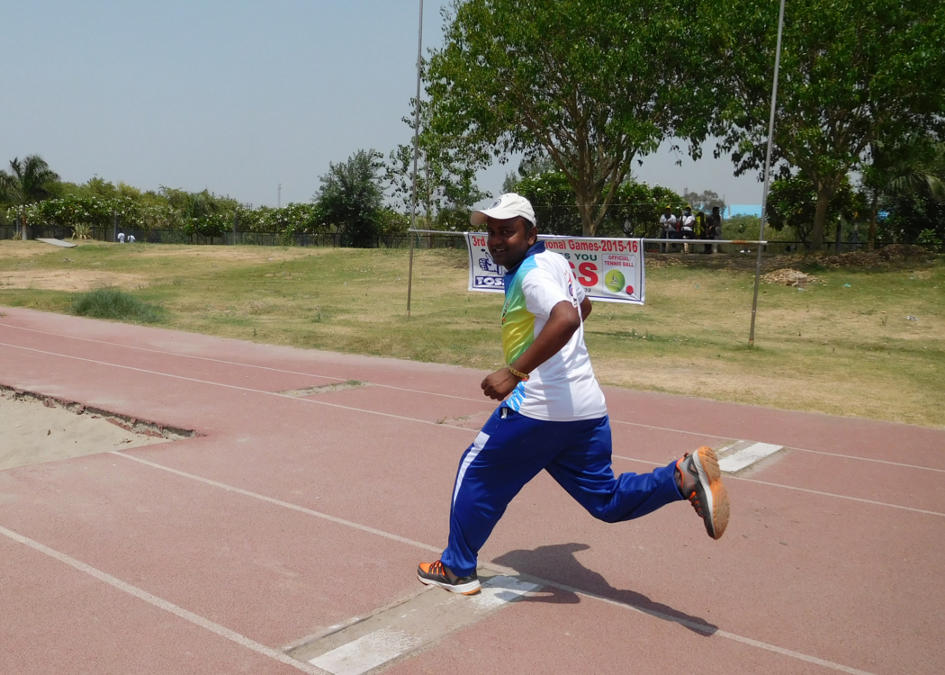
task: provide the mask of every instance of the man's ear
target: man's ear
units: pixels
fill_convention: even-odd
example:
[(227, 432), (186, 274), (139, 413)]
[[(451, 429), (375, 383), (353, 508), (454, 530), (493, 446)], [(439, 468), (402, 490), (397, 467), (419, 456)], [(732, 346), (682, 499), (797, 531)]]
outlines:
[(529, 244), (532, 245), (536, 243), (538, 235), (538, 230), (536, 225), (525, 219), (526, 231), (526, 238)]

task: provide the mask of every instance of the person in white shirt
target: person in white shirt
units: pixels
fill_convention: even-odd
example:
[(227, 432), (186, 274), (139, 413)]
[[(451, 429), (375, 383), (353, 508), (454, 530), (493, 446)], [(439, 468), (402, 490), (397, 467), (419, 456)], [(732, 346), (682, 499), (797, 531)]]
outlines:
[[(665, 239), (672, 239), (676, 238), (677, 228), (677, 218), (672, 212), (671, 207), (667, 205), (659, 220), (662, 236)], [(667, 252), (667, 247), (664, 243), (662, 247), (662, 252)]]
[[(695, 234), (695, 225), (696, 219), (692, 212), (691, 206), (686, 205), (681, 220), (681, 233), (684, 240), (689, 239), (693, 239)], [(689, 242), (684, 242), (684, 252), (689, 254)]]

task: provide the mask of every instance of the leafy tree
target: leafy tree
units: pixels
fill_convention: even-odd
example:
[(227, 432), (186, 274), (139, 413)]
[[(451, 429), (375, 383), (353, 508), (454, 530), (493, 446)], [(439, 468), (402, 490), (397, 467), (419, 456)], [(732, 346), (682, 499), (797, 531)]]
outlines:
[[(597, 234), (603, 236), (626, 237), (656, 237), (660, 235), (659, 218), (665, 206), (669, 205), (677, 212), (681, 212), (685, 201), (672, 190), (660, 186), (650, 187), (642, 183), (627, 181), (618, 187), (607, 215), (599, 224)], [(550, 234), (574, 235), (581, 234), (580, 220), (575, 204), (573, 190), (562, 173), (553, 169), (529, 174), (530, 168), (519, 172), (526, 174), (516, 181), (509, 179), (505, 187), (520, 193), (532, 202), (541, 231)]]
[(0, 170), (0, 201), (10, 204), (26, 204), (53, 197), (59, 177), (39, 155), (30, 155), (21, 160), (14, 157), (9, 163), (11, 174)]
[[(425, 131), (429, 125), (429, 106), (421, 102), (419, 118), (420, 132), (417, 136), (417, 169), (416, 176), (417, 204), (422, 213), (422, 220), (425, 227), (455, 229), (458, 224), (462, 229), (467, 222), (469, 208), (488, 195), (476, 187), (476, 170), (464, 162), (461, 156), (442, 144), (437, 136)], [(396, 204), (409, 214), (413, 204), (414, 145), (399, 145), (390, 155), (386, 166), (385, 181)], [(413, 131), (417, 128), (414, 116), (403, 120)], [(412, 105), (417, 106), (417, 100), (411, 100)]]
[[(791, 229), (800, 241), (810, 248), (818, 201), (816, 186), (803, 174), (792, 177), (778, 180), (773, 183), (769, 192), (767, 204), (767, 222), (776, 230)], [(864, 210), (864, 203), (853, 190), (848, 179), (844, 177), (839, 187), (833, 191), (828, 207), (829, 218), (836, 228), (835, 238), (839, 243), (842, 224), (854, 222)]]
[(382, 154), (373, 150), (359, 150), (341, 164), (330, 163), (329, 172), (321, 177), (321, 186), (315, 198), (329, 224), (336, 226), (341, 234), (341, 245), (359, 247), (371, 247), (375, 244), (380, 222), (383, 193), (380, 184), (380, 173), (384, 168)]
[(618, 195), (612, 208), (608, 233), (614, 236), (628, 236), (657, 238), (662, 235), (659, 220), (666, 206), (670, 206), (674, 213), (680, 213), (685, 205), (685, 200), (672, 190), (661, 186), (650, 187), (644, 183), (638, 183), (629, 181), (622, 184), (618, 189)]
[(23, 238), (28, 236), (29, 219), (25, 211), (26, 205), (53, 197), (60, 178), (39, 155), (30, 155), (21, 160), (15, 157), (9, 163), (11, 173), (0, 170), (0, 204), (6, 204), (12, 207), (11, 217), (18, 218), (23, 228)]
[(593, 235), (637, 156), (653, 152), (666, 135), (689, 139), (691, 153), (698, 154), (698, 142), (705, 136), (712, 109), (700, 102), (700, 88), (712, 82), (702, 71), (707, 62), (700, 53), (700, 2), (681, 10), (678, 3), (658, 0), (558, 0), (471, 0), (454, 3), (446, 12), (445, 47), (432, 53), (425, 79), (431, 107), (429, 131), (473, 166), (486, 166), (494, 157), (503, 162), (513, 152), (549, 158), (572, 186), (584, 235)]
[[(894, 146), (876, 144), (872, 149), (872, 164), (864, 174), (864, 192), (870, 197), (870, 218), (869, 240), (872, 247), (878, 236), (883, 240), (910, 243), (924, 243), (935, 249), (941, 248), (941, 242), (945, 241), (945, 142), (928, 135), (915, 135)], [(880, 209), (888, 215), (882, 222), (884, 232), (878, 233)]]
[(513, 189), (527, 198), (532, 203), (540, 229), (542, 233), (562, 235), (575, 235), (581, 233), (581, 220), (575, 204), (574, 191), (563, 172), (552, 170), (522, 177)]
[[(792, 0), (786, 7), (772, 159), (780, 177), (788, 176), (793, 166), (815, 189), (816, 203), (810, 238), (812, 248), (822, 249), (829, 206), (836, 192), (841, 189), (849, 173), (870, 166), (870, 147), (877, 143), (893, 144), (917, 130), (941, 128), (945, 106), (945, 52), (937, 46), (945, 42), (945, 5), (938, 0), (871, 0), (825, 3), (814, 0)], [(716, 154), (731, 152), (738, 173), (763, 167), (766, 149), (771, 86), (777, 27), (778, 3), (758, 0), (733, 0), (717, 5), (716, 38), (709, 43), (712, 57), (719, 65), (720, 114), (714, 132), (721, 138)]]
[(688, 204), (696, 211), (702, 210), (708, 212), (714, 207), (718, 207), (724, 211), (725, 205), (725, 201), (715, 192), (711, 190), (706, 190), (700, 193), (694, 192), (688, 192), (682, 195), (683, 200)]
[(162, 186), (160, 192), (170, 207), (171, 224), (188, 235), (198, 234), (207, 237), (221, 236), (232, 227), (233, 219), (240, 207), (237, 201), (231, 198), (214, 195), (206, 189), (198, 193), (190, 193), (183, 190)]

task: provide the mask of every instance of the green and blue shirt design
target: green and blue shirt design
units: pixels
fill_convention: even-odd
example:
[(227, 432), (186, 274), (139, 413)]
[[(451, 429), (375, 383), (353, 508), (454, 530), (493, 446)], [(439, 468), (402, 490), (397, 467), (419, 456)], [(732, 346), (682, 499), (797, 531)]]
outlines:
[[(560, 254), (545, 250), (544, 242), (538, 242), (529, 249), (521, 263), (504, 275), (505, 297), (502, 314), (502, 346), (506, 364), (511, 364), (531, 345), (544, 326), (554, 306), (564, 300), (578, 308), (585, 295), (584, 289), (575, 280), (568, 261)], [(562, 349), (533, 371), (527, 381), (520, 382), (503, 404), (525, 416), (543, 420), (564, 421), (599, 418), (606, 415), (606, 402), (595, 377), (584, 341), (582, 324)]]

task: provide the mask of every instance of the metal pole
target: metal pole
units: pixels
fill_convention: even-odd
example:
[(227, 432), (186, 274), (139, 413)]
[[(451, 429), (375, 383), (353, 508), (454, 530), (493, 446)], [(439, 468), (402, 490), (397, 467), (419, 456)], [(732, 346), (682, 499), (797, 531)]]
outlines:
[[(423, 10), (423, 0), (419, 0), (418, 41), (416, 91), (414, 123), (415, 128), (413, 140), (414, 148), (412, 178), (411, 216), (411, 230), (415, 229), (416, 221), (417, 195), (417, 171), (419, 148), (418, 135), (419, 131), (420, 109), (421, 76), (422, 56), (422, 32)], [(409, 319), (411, 308), (412, 282), (412, 275), (414, 252), (414, 235), (410, 237), (407, 306), (407, 315)]]
[[(764, 232), (766, 221), (766, 205), (768, 194), (770, 177), (769, 177), (773, 140), (779, 70), (783, 23), (785, 6), (785, 0), (781, 0), (780, 5), (773, 81), (770, 110), (766, 156), (764, 170), (764, 179), (760, 228), (758, 239), (764, 241)], [(749, 347), (754, 346), (755, 323), (759, 288), (763, 246), (759, 245), (757, 255), (750, 326)]]

